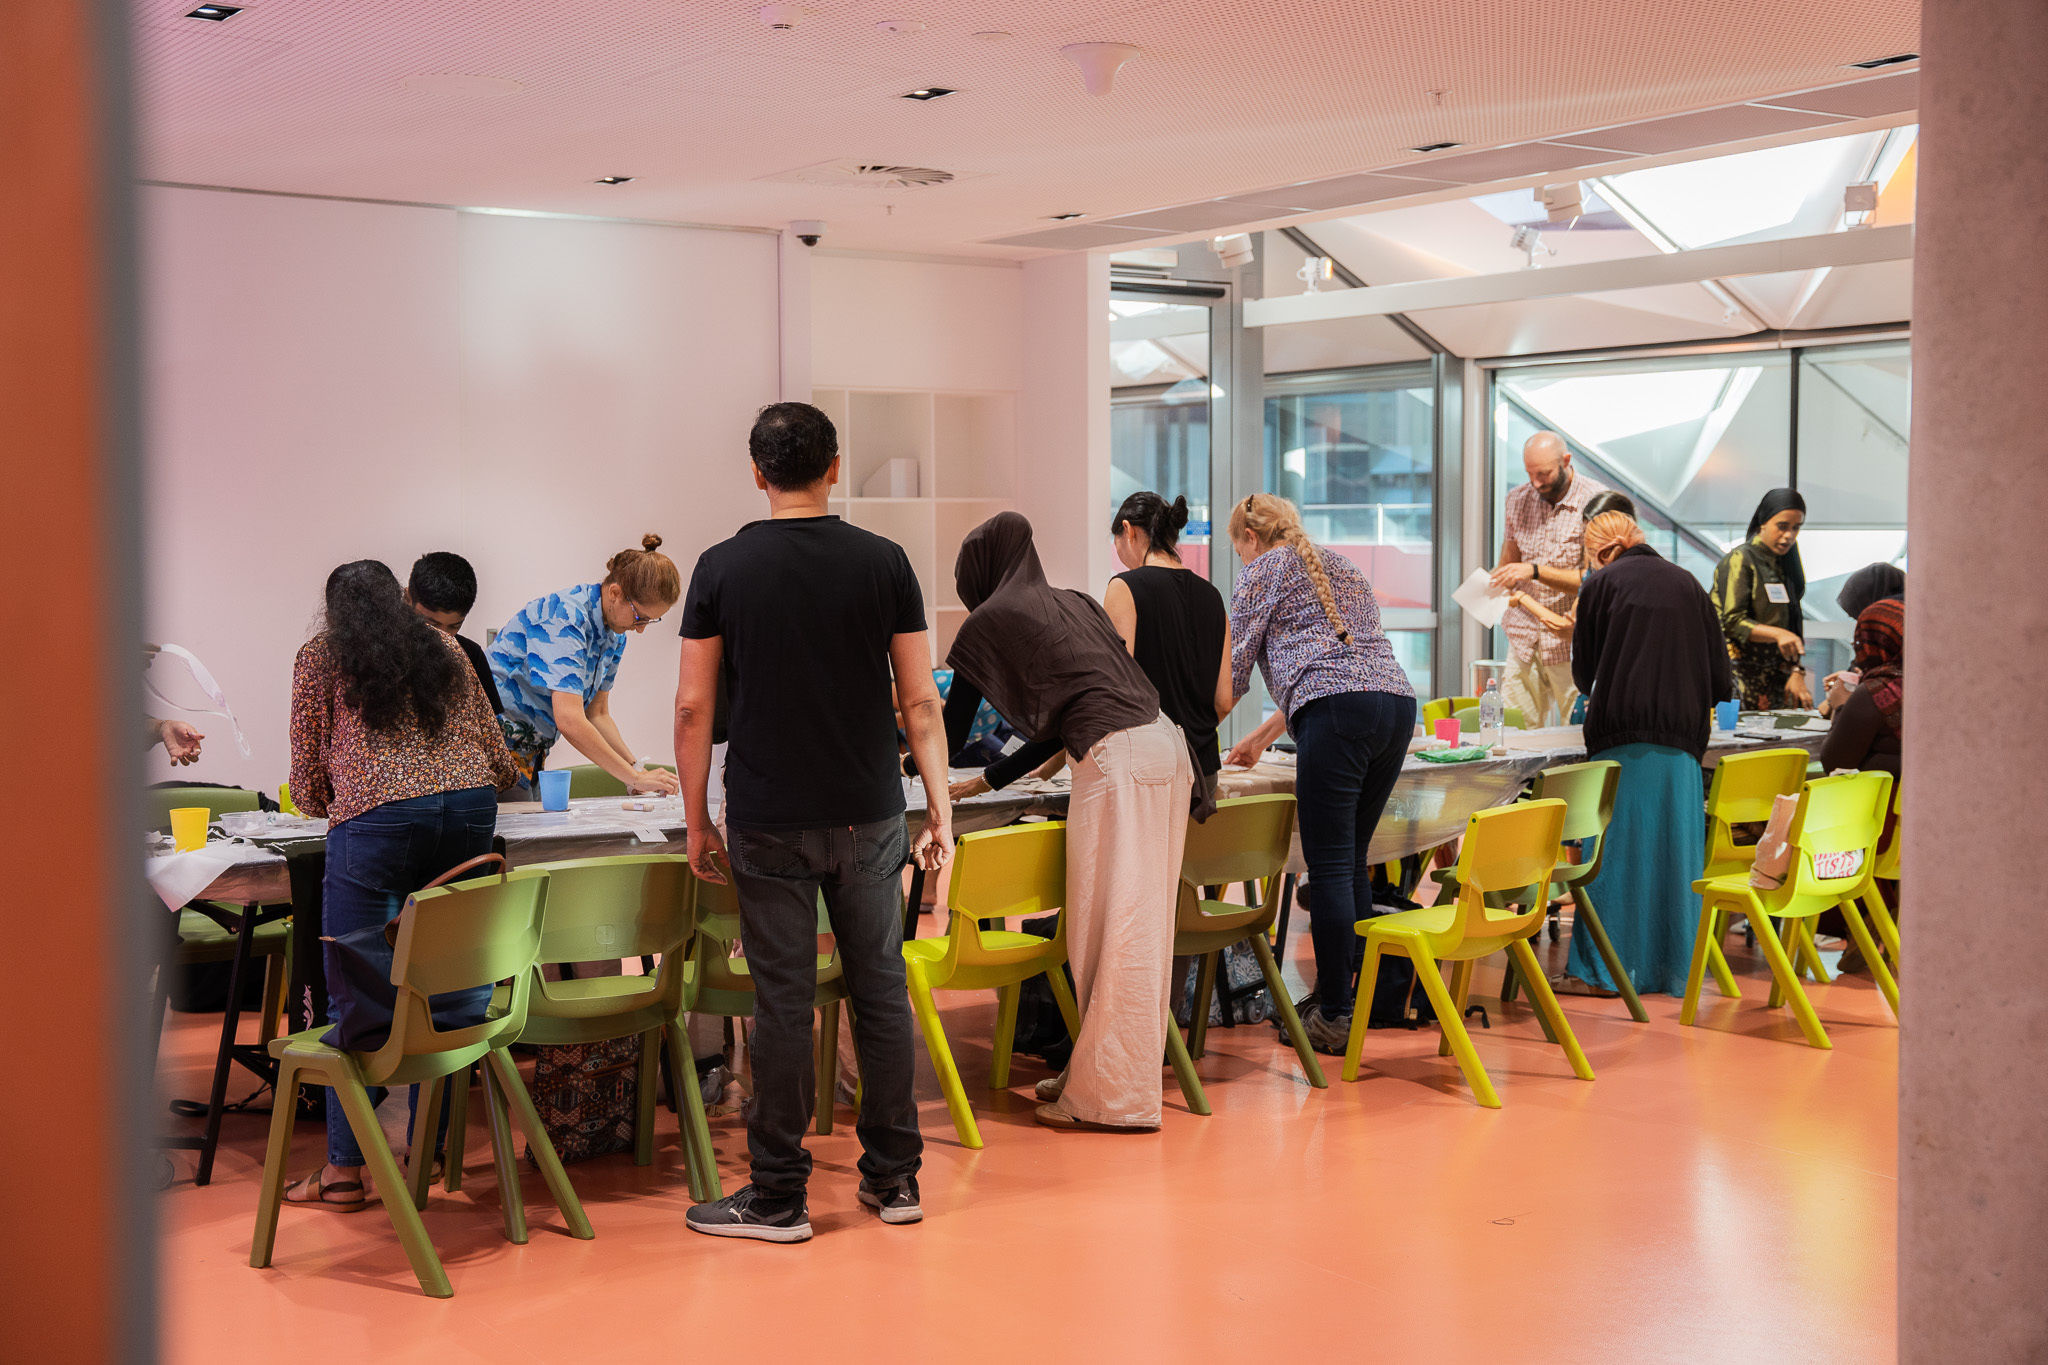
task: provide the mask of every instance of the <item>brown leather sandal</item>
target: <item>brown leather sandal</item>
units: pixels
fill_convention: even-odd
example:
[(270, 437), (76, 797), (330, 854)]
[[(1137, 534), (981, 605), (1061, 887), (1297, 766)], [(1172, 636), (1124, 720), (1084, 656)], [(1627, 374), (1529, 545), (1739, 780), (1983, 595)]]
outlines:
[[(321, 1179), (325, 1166), (306, 1177), (288, 1184), (283, 1193), (283, 1203), (290, 1205), (317, 1207), (337, 1212), (355, 1212), (367, 1208), (365, 1183), (361, 1179), (324, 1184)], [(344, 1195), (343, 1199), (330, 1199), (330, 1194)], [(305, 1191), (295, 1197), (295, 1191)]]

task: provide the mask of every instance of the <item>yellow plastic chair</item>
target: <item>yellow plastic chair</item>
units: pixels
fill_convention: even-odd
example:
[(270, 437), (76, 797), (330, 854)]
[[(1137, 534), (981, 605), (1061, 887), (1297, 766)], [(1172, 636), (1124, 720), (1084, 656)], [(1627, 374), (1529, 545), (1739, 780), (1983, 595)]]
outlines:
[[(1480, 715), (1478, 705), (1458, 708), (1453, 717), (1460, 722), (1461, 734), (1476, 733), (1480, 727)], [(1525, 714), (1520, 708), (1503, 705), (1503, 725), (1519, 729), (1527, 728)]]
[(1439, 698), (1423, 703), (1419, 718), (1427, 731), (1439, 720), (1453, 718), (1459, 710), (1469, 707), (1476, 708), (1480, 698), (1467, 696)]
[[(1022, 982), (1044, 974), (1072, 1037), (1079, 1039), (1080, 1018), (1063, 969), (1067, 959), (1064, 906), (1066, 888), (1065, 823), (1043, 822), (966, 835), (959, 839), (948, 892), (951, 915), (948, 935), (907, 940), (903, 945), (911, 1003), (961, 1143), (972, 1150), (984, 1145), (932, 996), (935, 990), (996, 990), (998, 999), (989, 1087), (997, 1091), (1007, 1087)], [(1039, 915), (1058, 910), (1053, 937), (982, 928), (980, 921)]]
[[(1740, 874), (1746, 876), (1755, 861), (1755, 844), (1736, 844), (1731, 826), (1742, 823), (1762, 824), (1769, 820), (1776, 797), (1800, 793), (1807, 779), (1808, 753), (1801, 748), (1778, 748), (1735, 754), (1723, 758), (1714, 770), (1707, 799), (1708, 849), (1700, 880)], [(1707, 962), (1723, 997), (1741, 999), (1741, 991), (1721, 949), (1730, 925), (1721, 915), (1710, 937)], [(1792, 942), (1794, 960), (1823, 985), (1830, 979), (1811, 940), (1811, 922), (1801, 924)]]
[[(1284, 985), (1266, 937), (1278, 912), (1280, 885), (1289, 855), (1296, 805), (1293, 795), (1273, 794), (1220, 801), (1206, 823), (1189, 822), (1181, 872), (1173, 953), (1201, 957), (1186, 1048), (1193, 1060), (1204, 1056), (1209, 1008), (1223, 951), (1247, 940), (1252, 946), (1267, 986), (1308, 1079), (1316, 1089), (1328, 1084)], [(1203, 889), (1241, 883), (1258, 883), (1261, 892), (1256, 904), (1242, 905), (1204, 898)]]
[[(1563, 800), (1545, 799), (1479, 811), (1468, 820), (1456, 873), (1459, 891), (1452, 903), (1376, 917), (1355, 926), (1366, 945), (1342, 1075), (1347, 1082), (1357, 1078), (1381, 953), (1391, 952), (1409, 957), (1441, 1024), (1448, 1044), (1482, 1107), (1500, 1108), (1500, 1101), (1463, 1025), (1463, 1013), (1476, 961), (1504, 949), (1511, 955), (1534, 1001), (1579, 1079), (1593, 1081), (1593, 1073), (1527, 941), (1543, 927), (1548, 888), (1557, 866), (1567, 807)], [(1489, 897), (1526, 907), (1522, 913), (1494, 913)], [(1440, 959), (1456, 963), (1452, 985), (1447, 988), (1437, 964)]]
[[(366, 1094), (367, 1087), (423, 1083), (415, 1133), (436, 1132), (445, 1077), (466, 1075), (470, 1064), (482, 1061), (506, 1236), (516, 1244), (527, 1243), (527, 1229), (510, 1126), (515, 1117), (573, 1236), (591, 1240), (593, 1231), (506, 1049), (525, 1027), (548, 887), (547, 874), (523, 870), (505, 878), (480, 879), (421, 891), (409, 897), (399, 919), (391, 977), (398, 994), (388, 1041), (375, 1052), (348, 1052), (320, 1041), (325, 1024), (273, 1041), (269, 1051), (280, 1061), (275, 1094), (289, 1098), (301, 1083), (329, 1085), (342, 1106), (415, 1273), (427, 1295), (446, 1298), (454, 1293)], [(253, 1268), (270, 1265), (297, 1106), (282, 1098), (273, 1108), (250, 1257)], [(436, 1029), (429, 1005), (432, 996), (498, 984), (482, 1023), (444, 1031)]]
[(1889, 834), (1883, 837), (1874, 857), (1869, 860), (1869, 872), (1864, 886), (1858, 890), (1858, 898), (1864, 906), (1891, 961), (1891, 969), (1896, 979), (1900, 969), (1900, 937), (1898, 927), (1876, 883), (1878, 878), (1898, 882), (1901, 876), (1900, 847), (1902, 840), (1902, 783), (1894, 781), (1889, 818)]
[[(1588, 889), (1602, 869), (1605, 838), (1615, 808), (1621, 765), (1613, 761), (1594, 761), (1548, 768), (1537, 775), (1531, 799), (1561, 799), (1568, 806), (1561, 839), (1582, 842), (1583, 862), (1558, 862), (1545, 899), (1572, 898), (1575, 908), (1574, 933), (1584, 932), (1591, 940), (1634, 1021), (1648, 1023), (1648, 1016), (1629, 975), (1610, 942)], [(1459, 891), (1455, 871), (1441, 874), (1439, 904), (1447, 903)], [(1518, 968), (1510, 961), (1502, 989), (1502, 1000), (1512, 999)], [(1487, 901), (1492, 908), (1505, 908), (1506, 903), (1497, 895)]]
[[(642, 1043), (637, 1078), (635, 1165), (653, 1164), (658, 1058), (666, 1046), (681, 1122), (681, 1138), (690, 1191), (698, 1202), (723, 1196), (691, 1053), (682, 1026), (688, 962), (695, 932), (694, 880), (686, 857), (674, 855), (632, 855), (562, 861), (528, 866), (549, 876), (547, 913), (526, 1024), (518, 1042), (529, 1045), (575, 1045), (637, 1035)], [(539, 969), (547, 965), (656, 955), (662, 959), (655, 975), (603, 976), (548, 982)], [(459, 1189), (467, 1087), (457, 1084), (451, 1109), (445, 1187)], [(421, 1162), (418, 1180), (429, 1168)]]
[[(755, 991), (744, 956), (732, 956), (732, 946), (741, 939), (741, 922), (736, 890), (731, 883), (696, 880), (697, 934), (684, 1005), (686, 1011), (736, 1018), (753, 1018), (755, 1010)], [(837, 1051), (841, 1005), (849, 995), (836, 949), (817, 955), (814, 1006), (823, 1016), (813, 1044), (816, 1073), (815, 1132), (822, 1136), (832, 1133), (834, 1095), (838, 1076)], [(817, 931), (820, 935), (832, 932), (821, 894), (818, 908)], [(688, 1083), (690, 1077), (682, 1077), (678, 1086)]]
[[(1725, 914), (1747, 915), (1775, 980), (1768, 1007), (1788, 1002), (1809, 1044), (1820, 1049), (1832, 1045), (1799, 981), (1799, 976), (1772, 923), (1779, 919), (1806, 926), (1809, 937), (1812, 918), (1831, 908), (1838, 908), (1896, 1018), (1898, 1009), (1897, 987), (1855, 904), (1874, 858), (1893, 784), (1889, 773), (1870, 771), (1807, 782), (1790, 836), (1795, 858), (1785, 883), (1774, 891), (1752, 888), (1745, 871), (1695, 881), (1693, 888), (1702, 895), (1702, 912), (1679, 1023), (1694, 1024), (1712, 933)], [(1847, 876), (1823, 879), (1816, 870), (1818, 857), (1847, 852), (1861, 852), (1861, 863)]]

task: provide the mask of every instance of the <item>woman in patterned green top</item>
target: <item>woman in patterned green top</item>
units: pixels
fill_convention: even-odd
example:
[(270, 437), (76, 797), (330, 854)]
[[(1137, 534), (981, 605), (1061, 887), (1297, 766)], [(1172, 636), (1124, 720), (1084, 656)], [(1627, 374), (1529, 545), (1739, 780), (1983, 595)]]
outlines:
[(1719, 614), (1744, 709), (1763, 710), (1810, 706), (1813, 698), (1801, 659), (1804, 653), (1802, 601), (1806, 579), (1796, 542), (1807, 510), (1797, 491), (1781, 487), (1766, 494), (1751, 518), (1745, 542), (1729, 552), (1717, 566), (1712, 595)]

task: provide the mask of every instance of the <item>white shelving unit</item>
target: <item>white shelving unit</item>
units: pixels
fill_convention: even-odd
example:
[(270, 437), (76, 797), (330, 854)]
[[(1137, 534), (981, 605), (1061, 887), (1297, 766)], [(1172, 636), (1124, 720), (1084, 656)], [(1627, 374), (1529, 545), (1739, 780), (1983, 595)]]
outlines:
[[(960, 543), (969, 531), (995, 513), (1013, 508), (1016, 467), (1016, 396), (1009, 392), (950, 392), (817, 388), (812, 401), (832, 419), (841, 439), (842, 479), (832, 503), (834, 511), (854, 524), (902, 544), (920, 581), (931, 626), (936, 660), (943, 660), (966, 613), (954, 588), (954, 567)], [(864, 497), (861, 492), (888, 461), (905, 458), (918, 462), (917, 497)]]

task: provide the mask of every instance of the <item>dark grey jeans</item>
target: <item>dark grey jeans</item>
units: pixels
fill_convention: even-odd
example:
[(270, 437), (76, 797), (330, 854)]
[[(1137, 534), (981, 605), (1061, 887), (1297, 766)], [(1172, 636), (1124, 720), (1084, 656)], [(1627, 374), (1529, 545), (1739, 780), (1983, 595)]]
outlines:
[(901, 951), (901, 872), (908, 855), (905, 820), (900, 817), (871, 824), (795, 831), (729, 827), (728, 844), (741, 915), (743, 950), (757, 994), (751, 1045), (754, 1097), (749, 1133), (753, 1184), (773, 1193), (800, 1193), (807, 1185), (813, 1159), (802, 1143), (816, 1104), (812, 1035), (816, 971), (817, 902), (822, 891), (849, 993), (862, 1082), (862, 1101), (857, 1130), (863, 1149), (858, 1169), (873, 1182), (885, 1185), (913, 1175), (920, 1169), (922, 1148), (914, 1095), (912, 1018)]

